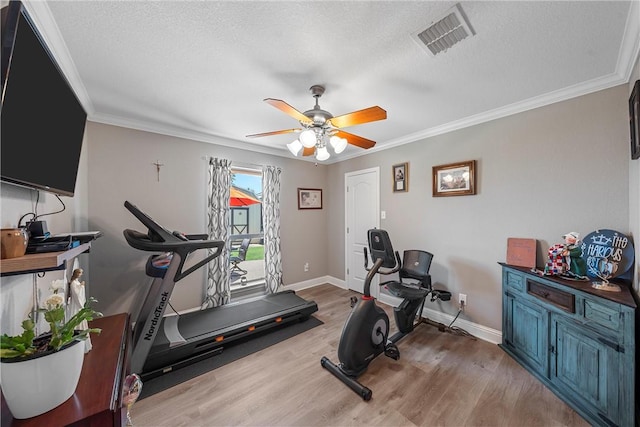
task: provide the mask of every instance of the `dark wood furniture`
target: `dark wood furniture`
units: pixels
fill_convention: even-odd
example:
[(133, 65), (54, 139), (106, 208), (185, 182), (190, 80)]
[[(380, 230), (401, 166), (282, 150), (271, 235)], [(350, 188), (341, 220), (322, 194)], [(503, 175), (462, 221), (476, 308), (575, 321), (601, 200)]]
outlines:
[(551, 276), (541, 276), (525, 268), (502, 264), (503, 338), (500, 347), (583, 417), (592, 425), (615, 426), (635, 426), (638, 421), (638, 380), (636, 344), (640, 327), (637, 312), (637, 302), (629, 285), (621, 285), (621, 292), (607, 292), (593, 288), (591, 281), (570, 281)]
[(85, 356), (80, 379), (74, 395), (61, 405), (46, 413), (29, 419), (19, 420), (13, 418), (2, 396), (1, 417), (1, 426), (64, 426), (68, 425), (81, 426), (124, 426), (126, 422), (126, 408), (122, 408), (122, 385), (127, 372), (128, 359), (127, 354), (129, 338), (129, 315), (124, 313), (101, 318), (91, 321), (89, 326), (101, 328), (102, 332), (98, 335), (92, 334), (91, 338), (93, 347)]

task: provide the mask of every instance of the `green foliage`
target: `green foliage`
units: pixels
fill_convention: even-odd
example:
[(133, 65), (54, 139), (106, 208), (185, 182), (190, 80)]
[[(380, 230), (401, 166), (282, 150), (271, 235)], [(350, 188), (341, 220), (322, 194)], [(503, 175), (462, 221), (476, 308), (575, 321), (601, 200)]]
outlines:
[(33, 340), (35, 336), (34, 327), (35, 329), (35, 324), (32, 319), (27, 319), (22, 322), (23, 333), (20, 335), (11, 337), (6, 334), (0, 335), (0, 358), (10, 358), (19, 356), (32, 354), (35, 350), (33, 346)]
[[(78, 326), (84, 321), (90, 321), (98, 317), (102, 317), (102, 314), (92, 309), (89, 304), (96, 302), (95, 298), (90, 297), (82, 308), (67, 321), (65, 323), (65, 313), (64, 306), (60, 305), (51, 306), (46, 309), (39, 309), (38, 312), (42, 312), (46, 321), (50, 324), (50, 329), (51, 337), (46, 350), (51, 350), (58, 351), (64, 346), (74, 341), (82, 341), (88, 338), (89, 333), (99, 333), (102, 331), (98, 328), (88, 328), (83, 330), (75, 331)], [(23, 334), (11, 337), (4, 333), (0, 338), (0, 358), (9, 358), (32, 355), (39, 349), (34, 346), (35, 328), (35, 324), (32, 319), (28, 319), (22, 322)]]
[(255, 245), (251, 244), (248, 249), (245, 260), (249, 261), (256, 260), (263, 260), (264, 258), (264, 246), (262, 245)]

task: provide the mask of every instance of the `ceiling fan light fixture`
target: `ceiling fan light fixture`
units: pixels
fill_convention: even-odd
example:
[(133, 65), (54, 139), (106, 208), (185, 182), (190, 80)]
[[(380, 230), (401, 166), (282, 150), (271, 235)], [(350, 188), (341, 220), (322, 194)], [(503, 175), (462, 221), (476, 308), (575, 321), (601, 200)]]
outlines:
[(316, 144), (316, 136), (315, 132), (311, 129), (306, 129), (301, 133), (299, 137), (299, 141), (301, 142), (304, 147), (309, 148), (314, 147)]
[(316, 150), (316, 159), (319, 161), (323, 161), (329, 159), (330, 155), (326, 147), (322, 146), (324, 147), (318, 147)]
[(303, 146), (300, 141), (297, 139), (292, 142), (288, 144), (287, 143), (287, 147), (291, 153), (295, 156), (297, 156), (300, 152), (302, 150)]
[(330, 139), (330, 144), (331, 144), (333, 148), (335, 153), (338, 154), (342, 153), (346, 148), (347, 146), (347, 141), (345, 138), (341, 138), (335, 135), (332, 135)]

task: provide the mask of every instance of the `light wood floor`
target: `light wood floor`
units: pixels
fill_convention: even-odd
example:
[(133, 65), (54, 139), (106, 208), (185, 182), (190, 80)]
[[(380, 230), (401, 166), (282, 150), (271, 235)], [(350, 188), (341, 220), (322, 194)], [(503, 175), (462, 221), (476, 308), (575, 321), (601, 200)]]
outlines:
[(494, 344), (441, 332), (434, 327), (423, 324), (399, 343), (400, 360), (395, 361), (382, 355), (375, 359), (359, 380), (373, 390), (373, 400), (366, 402), (320, 366), (320, 358), (325, 355), (337, 363), (337, 347), (343, 324), (350, 310), (349, 297), (355, 293), (326, 285), (298, 292), (303, 298), (315, 300), (320, 310), (314, 315), (325, 323), (300, 335), (136, 403), (132, 410), (135, 426), (227, 426), (234, 425), (279, 426), (584, 426), (589, 424)]

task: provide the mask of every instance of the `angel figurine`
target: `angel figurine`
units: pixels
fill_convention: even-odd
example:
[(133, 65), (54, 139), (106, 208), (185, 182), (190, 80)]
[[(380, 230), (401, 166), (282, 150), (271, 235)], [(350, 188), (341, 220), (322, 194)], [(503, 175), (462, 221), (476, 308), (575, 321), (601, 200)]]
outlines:
[[(69, 314), (72, 315), (76, 313), (83, 308), (86, 302), (85, 287), (85, 282), (79, 280), (83, 273), (82, 268), (77, 268), (73, 271), (70, 283), (70, 288), (71, 300), (69, 306)], [(89, 336), (85, 341), (85, 353), (90, 352), (92, 345)], [(88, 322), (85, 320), (78, 325), (78, 329), (88, 329)]]

